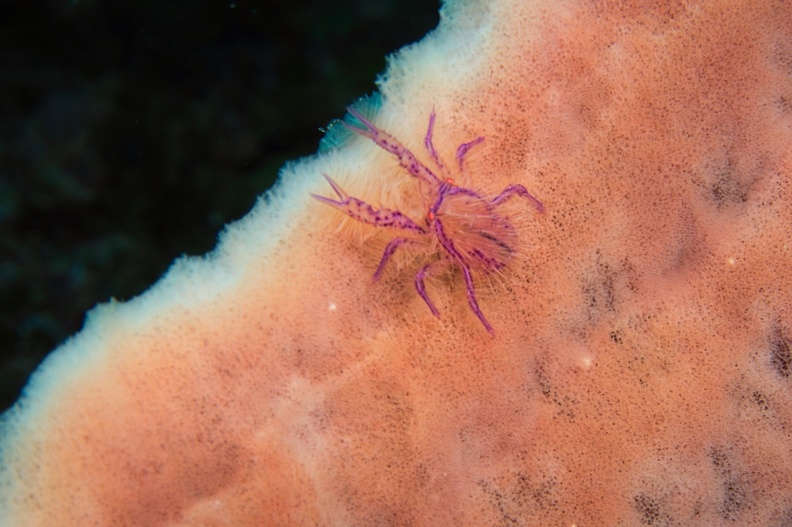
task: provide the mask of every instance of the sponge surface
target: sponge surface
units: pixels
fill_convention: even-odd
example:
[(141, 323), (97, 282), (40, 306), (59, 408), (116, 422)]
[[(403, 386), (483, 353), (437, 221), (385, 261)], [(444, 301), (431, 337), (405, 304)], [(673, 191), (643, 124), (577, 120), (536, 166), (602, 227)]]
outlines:
[(52, 354), (3, 423), (0, 463), (0, 525), (158, 525), (179, 526), (312, 525), (695, 526), (732, 524), (778, 527), (792, 523), (792, 264), (788, 245), (792, 224), (792, 5), (784, 2), (551, 2), (470, 0), (445, 4), (439, 29), (395, 56), (381, 81), (382, 105), (370, 118), (431, 165), (423, 143), (429, 114), (435, 110), (434, 146), (450, 168), (457, 146), (482, 135), (486, 140), (471, 149), (457, 183), (493, 197), (509, 184), (522, 184), (544, 204), (543, 216), (516, 198), (504, 207), (519, 239), (519, 250), (501, 273), (475, 276), (480, 305), (497, 334), (492, 339), (469, 308), (461, 275), (453, 267), (427, 281), (427, 291), (442, 315), (435, 319), (413, 287), (414, 276), (432, 254), (406, 250), (371, 284), (382, 250), (399, 232), (362, 225), (310, 197), (310, 192), (330, 196), (322, 172), (332, 176), (350, 195), (423, 221), (427, 208), (421, 189), (394, 158), (361, 136), (284, 169), (280, 187), (239, 223), (229, 226), (217, 251), (203, 259), (179, 261), (151, 291), (127, 304), (102, 306), (92, 312), (83, 331)]

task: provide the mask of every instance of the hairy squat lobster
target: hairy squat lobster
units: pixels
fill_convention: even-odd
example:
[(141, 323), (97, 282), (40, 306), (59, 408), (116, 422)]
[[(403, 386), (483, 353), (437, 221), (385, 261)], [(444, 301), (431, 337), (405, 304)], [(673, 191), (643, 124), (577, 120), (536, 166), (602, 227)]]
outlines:
[[(497, 214), (496, 208), (514, 196), (523, 197), (540, 213), (545, 212), (542, 203), (520, 184), (511, 184), (495, 197), (489, 199), (470, 189), (458, 186), (433, 146), (432, 138), (436, 112), (431, 113), (424, 143), (438, 174), (417, 159), (413, 153), (387, 132), (379, 129), (354, 109), (348, 108), (349, 113), (362, 125), (360, 127), (342, 120), (343, 125), (351, 131), (369, 139), (398, 159), (400, 165), (418, 180), (427, 201), (426, 215), (422, 225), (399, 211), (383, 208), (378, 210), (360, 199), (348, 195), (327, 175), (323, 174), (337, 195), (337, 200), (314, 194), (314, 198), (339, 210), (358, 221), (375, 226), (395, 228), (411, 233), (411, 237), (398, 237), (388, 243), (373, 277), (374, 282), (378, 279), (389, 259), (400, 246), (419, 241), (420, 237), (431, 236), (442, 250), (441, 257), (424, 265), (415, 276), (415, 288), (435, 316), (439, 318), (440, 313), (427, 295), (424, 282), (426, 277), (449, 265), (456, 265), (461, 271), (466, 285), (468, 304), (488, 332), (494, 336), (494, 330), (480, 309), (476, 296), (472, 271), (487, 273), (503, 269), (514, 254), (517, 239), (513, 226), (506, 217)], [(456, 156), (460, 174), (464, 171), (464, 158), (471, 147), (483, 141), (483, 136), (458, 146)]]

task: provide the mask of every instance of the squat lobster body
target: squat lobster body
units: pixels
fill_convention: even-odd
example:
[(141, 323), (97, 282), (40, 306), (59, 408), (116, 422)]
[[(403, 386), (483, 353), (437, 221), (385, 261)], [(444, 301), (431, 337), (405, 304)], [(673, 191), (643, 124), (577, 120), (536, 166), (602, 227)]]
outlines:
[[(395, 156), (402, 167), (419, 180), (428, 205), (425, 220), (420, 224), (399, 211), (383, 208), (378, 210), (357, 198), (349, 196), (328, 176), (324, 174), (339, 200), (311, 194), (318, 200), (334, 207), (361, 222), (380, 227), (390, 227), (413, 233), (410, 237), (395, 238), (386, 247), (373, 278), (376, 282), (393, 253), (403, 245), (417, 242), (421, 237), (432, 236), (443, 250), (440, 257), (423, 266), (415, 276), (415, 287), (433, 314), (439, 318), (439, 312), (427, 295), (424, 283), (426, 277), (448, 265), (455, 265), (460, 268), (466, 284), (468, 304), (487, 330), (494, 336), (494, 330), (480, 309), (476, 297), (472, 271), (487, 273), (502, 269), (514, 255), (517, 235), (507, 218), (496, 213), (496, 208), (514, 196), (524, 197), (539, 213), (544, 212), (543, 205), (520, 184), (511, 184), (493, 199), (486, 199), (473, 190), (457, 186), (432, 144), (435, 113), (431, 113), (424, 144), (438, 172), (434, 172), (416, 158), (414, 154), (391, 135), (379, 129), (355, 110), (348, 108), (349, 113), (363, 126), (341, 123), (352, 132), (370, 139), (380, 147)], [(464, 172), (464, 157), (471, 147), (483, 141), (483, 136), (457, 147), (456, 157), (460, 172)]]

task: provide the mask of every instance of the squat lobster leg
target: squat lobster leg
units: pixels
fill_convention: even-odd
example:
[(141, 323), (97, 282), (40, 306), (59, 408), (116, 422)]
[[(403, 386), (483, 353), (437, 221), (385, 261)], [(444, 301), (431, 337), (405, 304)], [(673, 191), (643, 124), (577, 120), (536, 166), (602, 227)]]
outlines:
[(517, 184), (511, 184), (490, 202), (495, 206), (498, 206), (505, 202), (513, 196), (516, 195), (527, 198), (537, 211), (543, 213), (544, 211), (544, 207), (540, 201), (531, 194), (524, 186)]
[(495, 333), (493, 328), (487, 320), (480, 309), (475, 294), (475, 290), (470, 270), (467, 266), (461, 265), (462, 270), (466, 284), (468, 301), (471, 308), (489, 333), (494, 337)]
[[(438, 167), (445, 180), (453, 180), (445, 165), (440, 158), (433, 144), (432, 138), (436, 116), (433, 109), (430, 117), (426, 135), (424, 140), (424, 144), (432, 159)], [(464, 174), (464, 158), (471, 147), (484, 141), (484, 137), (479, 137), (471, 141), (462, 144), (457, 148), (456, 157), (460, 172)]]
[(371, 140), (381, 148), (397, 157), (400, 165), (408, 171), (413, 176), (430, 185), (437, 185), (439, 180), (435, 174), (424, 165), (418, 161), (414, 154), (395, 138), (386, 132), (380, 130), (373, 124), (352, 108), (346, 110), (359, 121), (363, 126), (362, 128), (343, 121), (340, 123), (351, 131), (355, 133)]
[(444, 179), (449, 179), (450, 175), (448, 171), (434, 147), (432, 139), (435, 120), (436, 116), (434, 110), (430, 114), (429, 122), (424, 140), (424, 145), (435, 164), (439, 169)]
[(384, 250), (379, 264), (373, 276), (372, 283), (377, 281), (387, 262), (398, 247), (404, 244), (414, 242), (414, 240), (407, 238), (397, 238), (388, 243), (388, 244)]
[(412, 231), (424, 235), (427, 231), (401, 212), (385, 208), (377, 210), (363, 201), (350, 196), (333, 180), (328, 175), (322, 174), (339, 197), (339, 201), (315, 194), (311, 194), (314, 198), (339, 210), (358, 221), (380, 227), (393, 227)]
[[(480, 309), (475, 294), (475, 290), (471, 273), (469, 268), (464, 265), (460, 265), (465, 281), (468, 301), (472, 310), (482, 323), (487, 331), (494, 337), (494, 330)], [(424, 281), (432, 269), (441, 263), (447, 265), (451, 263), (448, 259), (444, 259), (431, 262), (423, 267), (417, 274), (415, 278), (415, 287), (419, 294), (425, 302), (434, 316), (440, 318), (439, 310), (433, 304), (426, 293)]]
[(431, 268), (441, 263), (448, 264), (448, 260), (443, 259), (431, 262), (423, 267), (416, 275), (415, 280), (415, 287), (421, 297), (425, 302), (434, 316), (440, 319), (440, 313), (431, 301), (428, 296), (425, 289), (424, 279), (428, 275)]
[(484, 141), (484, 137), (479, 137), (475, 139), (466, 143), (461, 144), (457, 149), (456, 153), (456, 157), (460, 171), (460, 173), (465, 174), (466, 172), (464, 168), (464, 158), (467, 153), (471, 147)]

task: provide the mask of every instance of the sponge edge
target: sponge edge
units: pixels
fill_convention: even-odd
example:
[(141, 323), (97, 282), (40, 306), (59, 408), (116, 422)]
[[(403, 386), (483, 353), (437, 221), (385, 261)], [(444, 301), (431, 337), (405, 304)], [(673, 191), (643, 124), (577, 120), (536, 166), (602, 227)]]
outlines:
[(352, 195), (421, 217), (420, 192), (390, 156), (360, 138), (284, 168), (279, 186), (244, 219), (226, 229), (214, 254), (180, 261), (148, 292), (129, 303), (100, 306), (89, 315), (84, 330), (55, 351), (36, 373), (19, 404), (3, 417), (0, 457), (0, 525), (590, 525), (785, 525), (792, 522), (792, 272), (790, 260), (792, 145), (792, 6), (770, 2), (596, 3), (471, 0), (445, 4), (440, 28), (395, 56), (381, 81), (382, 107), (374, 120), (421, 157), (428, 115), (436, 109), (435, 148), (450, 160), (457, 145), (478, 136), (487, 137), (471, 157), (464, 184), (492, 195), (513, 182), (526, 186), (545, 203), (546, 215), (516, 224), (523, 242), (515, 262), (480, 300), (498, 335), (492, 340), (466, 306), (464, 287), (452, 272), (427, 285), (444, 318), (434, 319), (411, 286), (419, 256), (399, 262), (372, 285), (371, 276), (390, 234), (361, 226), (311, 199), (328, 172)]

